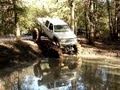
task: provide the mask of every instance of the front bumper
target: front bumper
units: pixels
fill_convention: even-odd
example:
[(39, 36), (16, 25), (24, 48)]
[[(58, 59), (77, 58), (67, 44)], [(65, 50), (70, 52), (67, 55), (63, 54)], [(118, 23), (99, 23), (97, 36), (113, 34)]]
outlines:
[(72, 46), (70, 45), (76, 45), (77, 43), (77, 39), (75, 38), (73, 39), (63, 39), (59, 41), (61, 42), (59, 42), (61, 46), (70, 46), (68, 45)]

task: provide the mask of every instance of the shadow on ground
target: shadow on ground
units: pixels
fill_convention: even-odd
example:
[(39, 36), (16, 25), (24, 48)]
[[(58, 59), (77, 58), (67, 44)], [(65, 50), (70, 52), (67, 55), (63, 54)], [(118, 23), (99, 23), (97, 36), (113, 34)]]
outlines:
[(48, 58), (61, 58), (62, 54), (62, 51), (58, 48), (59, 47), (55, 45), (49, 40), (41, 40), (37, 43), (39, 47), (41, 50), (41, 54), (42, 52), (43, 57)]
[[(28, 66), (32, 65), (36, 60), (39, 57), (41, 57), (41, 51), (38, 46), (38, 45), (31, 41), (26, 42), (26, 41), (19, 40), (17, 41), (11, 41), (7, 42), (9, 41), (2, 43), (4, 44), (0, 44), (0, 70), (1, 68), (0, 72), (1, 70), (0, 77), (1, 75), (3, 76), (11, 73), (12, 72), (18, 70), (16, 69), (21, 69)], [(4, 72), (7, 71), (7, 74), (5, 73)], [(9, 69), (6, 69), (7, 68)], [(2, 71), (3, 70), (3, 73)]]
[[(3, 69), (3, 73), (1, 70), (0, 76), (2, 76), (9, 74), (12, 72), (17, 71), (15, 70), (20, 70), (25, 67), (27, 67), (31, 65), (35, 62), (36, 62), (37, 57), (38, 58), (60, 58), (61, 53), (57, 47), (49, 41), (41, 41), (38, 43), (37, 44), (32, 41), (24, 40), (19, 40), (15, 41), (9, 41), (5, 42), (2, 44), (0, 44), (0, 67), (2, 71)], [(7, 70), (7, 74), (6, 73), (6, 71), (4, 74), (4, 72), (6, 68), (11, 68)]]

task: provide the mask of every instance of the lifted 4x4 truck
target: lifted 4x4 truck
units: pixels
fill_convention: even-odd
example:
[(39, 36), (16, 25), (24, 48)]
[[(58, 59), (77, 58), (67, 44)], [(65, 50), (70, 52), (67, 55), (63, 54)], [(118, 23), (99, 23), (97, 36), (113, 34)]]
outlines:
[(58, 18), (37, 18), (37, 21), (36, 21), (38, 25), (38, 29), (35, 30), (36, 32), (36, 37), (32, 37), (35, 39), (38, 39), (39, 37), (39, 35), (38, 36), (37, 33), (40, 34), (39, 33), (46, 36), (52, 41), (66, 52), (72, 52), (77, 53), (77, 45), (76, 47), (77, 43), (77, 38), (73, 31), (74, 30), (71, 30), (67, 23), (62, 20)]

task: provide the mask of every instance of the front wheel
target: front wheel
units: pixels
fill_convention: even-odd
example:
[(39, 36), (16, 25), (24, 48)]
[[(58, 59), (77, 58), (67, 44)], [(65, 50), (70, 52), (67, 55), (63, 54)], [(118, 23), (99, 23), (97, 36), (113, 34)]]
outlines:
[(78, 51), (77, 45), (73, 45), (75, 55), (77, 53)]
[(38, 41), (39, 39), (39, 35), (40, 37), (39, 33), (40, 34), (38, 29), (36, 28), (34, 29), (32, 34), (33, 38), (34, 41)]
[(60, 47), (60, 45), (59, 40), (55, 37), (54, 36), (53, 40), (58, 47)]

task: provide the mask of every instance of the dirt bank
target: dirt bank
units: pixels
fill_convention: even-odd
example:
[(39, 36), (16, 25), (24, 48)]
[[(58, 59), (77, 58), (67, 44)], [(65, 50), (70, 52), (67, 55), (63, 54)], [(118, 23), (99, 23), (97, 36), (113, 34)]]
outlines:
[(44, 58), (42, 57), (49, 58), (61, 58), (61, 51), (54, 45), (48, 40), (43, 40), (38, 43), (32, 42), (34, 41), (26, 40), (19, 40), (15, 41), (15, 40), (13, 41), (9, 41), (1, 42), (0, 45), (0, 63), (5, 62), (5, 63), (7, 62), (16, 61), (14, 62), (19, 61), (31, 61), (36, 60), (36, 59), (41, 57)]
[(0, 43), (0, 62), (7, 62), (17, 60), (22, 61), (27, 60), (27, 61), (36, 59), (37, 57), (41, 56), (41, 51), (36, 43), (32, 42), (33, 41), (22, 40), (18, 40), (16, 41), (9, 41)]

